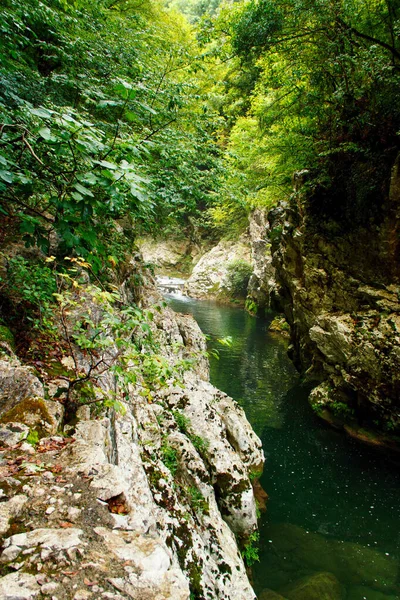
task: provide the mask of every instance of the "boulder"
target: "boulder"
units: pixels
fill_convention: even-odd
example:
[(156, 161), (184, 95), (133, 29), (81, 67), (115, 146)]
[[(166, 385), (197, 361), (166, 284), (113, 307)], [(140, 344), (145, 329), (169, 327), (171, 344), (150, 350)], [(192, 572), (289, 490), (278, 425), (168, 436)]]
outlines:
[(22, 511), (28, 500), (27, 496), (21, 494), (14, 496), (7, 501), (0, 503), (0, 535), (4, 535), (9, 528), (10, 520), (18, 516)]
[(0, 425), (0, 445), (11, 447), (16, 445), (22, 441), (26, 439), (29, 433), (29, 427), (23, 423), (15, 422), (9, 422), (3, 425)]
[(41, 437), (54, 435), (57, 431), (61, 422), (64, 412), (62, 404), (54, 400), (46, 400), (40, 397), (30, 397), (22, 400), (7, 411), (2, 413), (0, 418), (0, 422), (7, 423), (18, 422), (27, 425), (29, 429), (37, 431)]
[(27, 366), (22, 366), (19, 360), (11, 357), (8, 361), (4, 358), (0, 360), (0, 414), (10, 411), (13, 407), (25, 400), (35, 398), (44, 398), (44, 387), (40, 380), (35, 376), (32, 368)]
[(230, 297), (230, 287), (227, 268), (230, 263), (240, 260), (250, 263), (251, 259), (250, 250), (247, 242), (243, 241), (235, 242), (223, 240), (203, 256), (195, 266), (190, 276), (185, 285), (184, 289), (187, 295), (196, 298), (215, 298), (223, 300)]

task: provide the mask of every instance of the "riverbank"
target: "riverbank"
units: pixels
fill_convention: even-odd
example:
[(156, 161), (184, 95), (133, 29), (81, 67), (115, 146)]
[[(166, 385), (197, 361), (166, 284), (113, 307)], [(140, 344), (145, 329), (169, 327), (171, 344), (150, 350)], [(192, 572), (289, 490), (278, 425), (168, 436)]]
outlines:
[[(266, 590), (270, 589), (286, 598), (296, 598), (294, 590), (287, 587), (301, 582), (305, 578), (309, 578), (306, 599), (323, 598), (361, 600), (395, 600), (399, 594), (397, 575), (400, 562), (400, 541), (396, 533), (400, 528), (400, 512), (397, 500), (400, 489), (400, 481), (397, 466), (382, 456), (325, 425), (306, 403), (310, 388), (299, 384), (299, 378), (286, 353), (286, 341), (268, 332), (269, 320), (255, 319), (238, 309), (219, 306), (209, 301), (175, 298), (170, 302), (175, 310), (193, 314), (202, 328), (210, 337), (211, 348), (218, 348), (219, 360), (211, 356), (211, 381), (241, 403), (254, 429), (261, 437), (266, 458), (266, 466), (261, 482), (269, 497), (266, 513), (260, 516), (260, 562), (253, 566), (254, 585), (259, 598), (263, 600), (278, 598)], [(220, 345), (217, 340), (227, 336), (233, 337), (231, 346)], [(324, 579), (320, 574), (328, 572), (333, 576)]]

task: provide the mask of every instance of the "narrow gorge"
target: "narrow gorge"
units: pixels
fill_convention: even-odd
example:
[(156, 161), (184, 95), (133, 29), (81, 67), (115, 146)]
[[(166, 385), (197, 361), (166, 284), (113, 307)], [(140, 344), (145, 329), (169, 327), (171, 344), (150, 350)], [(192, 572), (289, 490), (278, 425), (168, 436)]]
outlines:
[(393, 0), (113, 0), (1, 0), (0, 19), (0, 600), (399, 600), (400, 596), (400, 453), (400, 4)]

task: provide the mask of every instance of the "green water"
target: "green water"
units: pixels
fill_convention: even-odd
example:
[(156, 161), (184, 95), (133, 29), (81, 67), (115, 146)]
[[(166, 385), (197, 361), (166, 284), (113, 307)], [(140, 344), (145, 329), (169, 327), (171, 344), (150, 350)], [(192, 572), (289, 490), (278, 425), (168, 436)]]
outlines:
[[(315, 416), (306, 401), (308, 390), (301, 386), (297, 374), (286, 354), (285, 341), (277, 334), (267, 333), (269, 322), (252, 318), (242, 310), (189, 299), (169, 299), (170, 304), (176, 311), (193, 314), (204, 333), (210, 336), (210, 346), (219, 350), (220, 360), (211, 359), (211, 382), (234, 398), (245, 408), (248, 419), (263, 442), (266, 464), (261, 483), (269, 495), (268, 510), (260, 520), (260, 562), (253, 567), (254, 587), (257, 595), (267, 588), (285, 593), (287, 584), (322, 571), (332, 572), (342, 584), (342, 595), (323, 596), (324, 600), (392, 600), (400, 600), (400, 470), (383, 455), (359, 444), (328, 427)], [(232, 335), (232, 347), (224, 347), (216, 339)], [(322, 600), (322, 596), (310, 594), (310, 600)]]

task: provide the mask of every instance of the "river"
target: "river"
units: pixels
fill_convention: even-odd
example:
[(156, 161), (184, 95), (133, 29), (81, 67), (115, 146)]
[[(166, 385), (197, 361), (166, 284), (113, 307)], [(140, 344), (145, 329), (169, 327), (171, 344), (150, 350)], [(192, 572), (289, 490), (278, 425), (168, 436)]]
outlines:
[[(279, 334), (268, 333), (269, 319), (263, 320), (252, 318), (241, 309), (223, 306), (207, 301), (166, 297), (173, 310), (193, 315), (208, 338), (210, 348), (218, 350), (220, 359), (210, 356), (211, 382), (240, 403), (253, 427), (262, 440), (267, 462), (260, 482), (269, 495), (267, 510), (260, 518), (260, 562), (253, 567), (254, 587), (257, 594), (269, 598), (266, 588), (291, 595), (291, 583), (321, 572), (332, 572), (342, 585), (340, 590), (332, 588), (332, 595), (318, 595), (318, 585), (313, 595), (299, 597), (312, 600), (344, 599), (349, 600), (400, 600), (400, 479), (398, 467), (390, 462), (386, 456), (361, 445), (325, 425), (313, 412), (306, 401), (309, 388), (301, 384), (299, 377), (287, 356), (285, 339)], [(224, 345), (217, 340), (232, 336), (231, 346)], [(328, 576), (319, 575), (320, 581)]]

